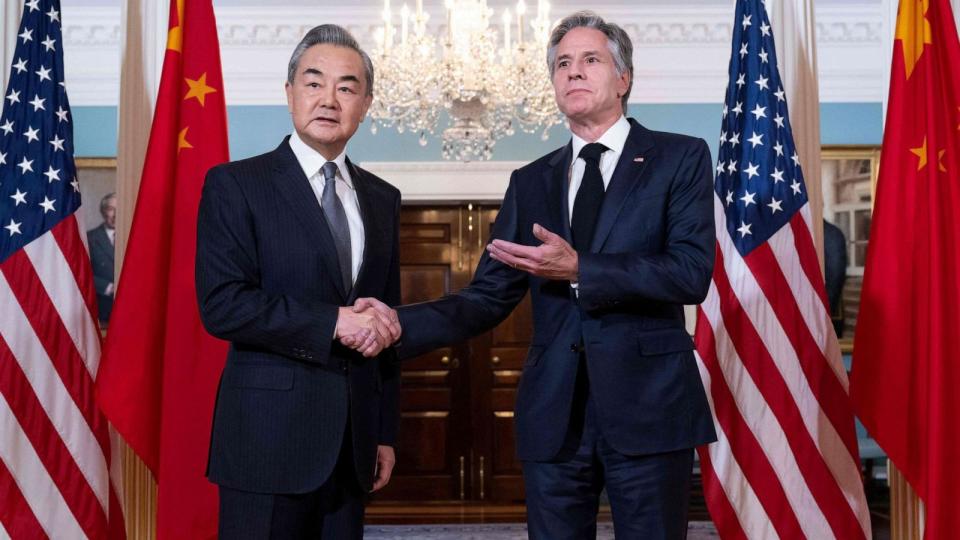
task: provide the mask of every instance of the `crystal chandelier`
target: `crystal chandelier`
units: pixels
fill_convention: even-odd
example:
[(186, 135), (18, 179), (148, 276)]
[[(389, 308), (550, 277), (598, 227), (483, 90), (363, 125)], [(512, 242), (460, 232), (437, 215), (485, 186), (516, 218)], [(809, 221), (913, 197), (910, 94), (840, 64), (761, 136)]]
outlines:
[(427, 145), (428, 135), (434, 135), (442, 119), (449, 125), (442, 130), (442, 154), (444, 159), (466, 161), (490, 159), (496, 141), (515, 132), (517, 127), (528, 134), (540, 130), (545, 141), (551, 127), (565, 121), (556, 106), (545, 60), (547, 43), (551, 26), (548, 21), (549, 3), (538, 0), (537, 15), (524, 33), (526, 5), (520, 0), (512, 15), (509, 9), (503, 10), (501, 31), (489, 25), (493, 12), (485, 0), (446, 0), (446, 32), (436, 37), (427, 32), (428, 13), (424, 12), (421, 0), (417, 0), (414, 14), (404, 4), (400, 11), (399, 40), (392, 19), (390, 0), (384, 0), (383, 25), (376, 32), (374, 101), (369, 112), (372, 119), (372, 131), (376, 133), (379, 125), (418, 134), (420, 145)]

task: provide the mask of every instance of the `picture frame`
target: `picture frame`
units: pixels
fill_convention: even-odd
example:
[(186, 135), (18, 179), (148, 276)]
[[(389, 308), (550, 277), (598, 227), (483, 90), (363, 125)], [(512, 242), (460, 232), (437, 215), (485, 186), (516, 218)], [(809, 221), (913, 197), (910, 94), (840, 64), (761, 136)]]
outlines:
[(117, 189), (117, 161), (115, 157), (74, 157), (81, 196), (81, 205), (78, 215), (81, 227), (85, 231), (97, 227), (102, 221), (99, 209), (101, 199), (109, 193), (115, 193)]
[(831, 310), (843, 354), (852, 354), (853, 342), (869, 237), (870, 225), (879, 169), (881, 147), (877, 145), (823, 145), (821, 152), (821, 175), (824, 200), (823, 216), (826, 221), (837, 226), (843, 234), (846, 244), (846, 276), (838, 306), (832, 306)]

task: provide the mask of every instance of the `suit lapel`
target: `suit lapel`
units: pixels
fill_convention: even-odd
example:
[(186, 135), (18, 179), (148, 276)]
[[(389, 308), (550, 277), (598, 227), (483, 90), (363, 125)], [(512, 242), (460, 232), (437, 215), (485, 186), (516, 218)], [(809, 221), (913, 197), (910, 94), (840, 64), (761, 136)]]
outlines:
[(305, 232), (321, 247), (323, 262), (327, 269), (327, 278), (340, 295), (342, 301), (346, 301), (347, 293), (343, 288), (335, 243), (322, 212), (319, 202), (286, 138), (274, 152), (276, 163), (275, 167), (278, 190), (286, 200), (301, 223)]
[(547, 228), (563, 237), (568, 243), (572, 243), (569, 218), (568, 181), (571, 159), (572, 148), (569, 142), (564, 148), (557, 152), (549, 162), (550, 167), (545, 171), (544, 176), (547, 183), (547, 199), (548, 207), (551, 213), (552, 225)]
[(646, 179), (644, 173), (654, 156), (652, 151), (654, 147), (653, 139), (647, 130), (631, 119), (631, 129), (603, 200), (591, 245), (591, 252), (600, 252), (630, 194)]
[(384, 246), (389, 245), (380, 222), (380, 216), (374, 211), (375, 205), (373, 199), (375, 195), (372, 191), (370, 182), (368, 182), (364, 172), (355, 166), (348, 158), (346, 162), (349, 170), (358, 199), (360, 211), (364, 229), (364, 250), (357, 278), (352, 289), (348, 295), (348, 303), (353, 303), (362, 291), (367, 290), (366, 283), (372, 271), (367, 263), (369, 253), (378, 246)]

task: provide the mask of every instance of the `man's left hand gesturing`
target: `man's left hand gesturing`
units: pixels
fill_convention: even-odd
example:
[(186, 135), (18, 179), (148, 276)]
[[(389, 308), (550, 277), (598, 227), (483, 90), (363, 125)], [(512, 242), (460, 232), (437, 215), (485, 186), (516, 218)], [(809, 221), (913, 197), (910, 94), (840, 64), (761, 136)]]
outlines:
[(563, 280), (576, 282), (578, 278), (578, 266), (579, 262), (577, 253), (570, 244), (561, 237), (536, 223), (533, 227), (533, 235), (543, 243), (538, 246), (526, 246), (498, 239), (487, 245), (487, 250), (492, 258), (503, 263), (536, 276), (552, 280)]

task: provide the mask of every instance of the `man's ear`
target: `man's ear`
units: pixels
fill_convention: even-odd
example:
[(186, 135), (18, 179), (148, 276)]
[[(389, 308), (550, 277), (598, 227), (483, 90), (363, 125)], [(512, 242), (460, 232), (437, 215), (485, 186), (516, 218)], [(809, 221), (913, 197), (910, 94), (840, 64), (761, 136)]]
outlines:
[(366, 95), (364, 99), (362, 112), (361, 121), (362, 123), (366, 119), (368, 110), (372, 104), (373, 99), (373, 95)]
[(293, 113), (292, 94), (293, 90), (292, 85), (289, 81), (286, 82), (284, 87), (287, 100), (288, 112)]
[(631, 82), (631, 76), (628, 70), (624, 70), (624, 72), (620, 74), (618, 81), (618, 89), (617, 94), (619, 98), (626, 94)]

